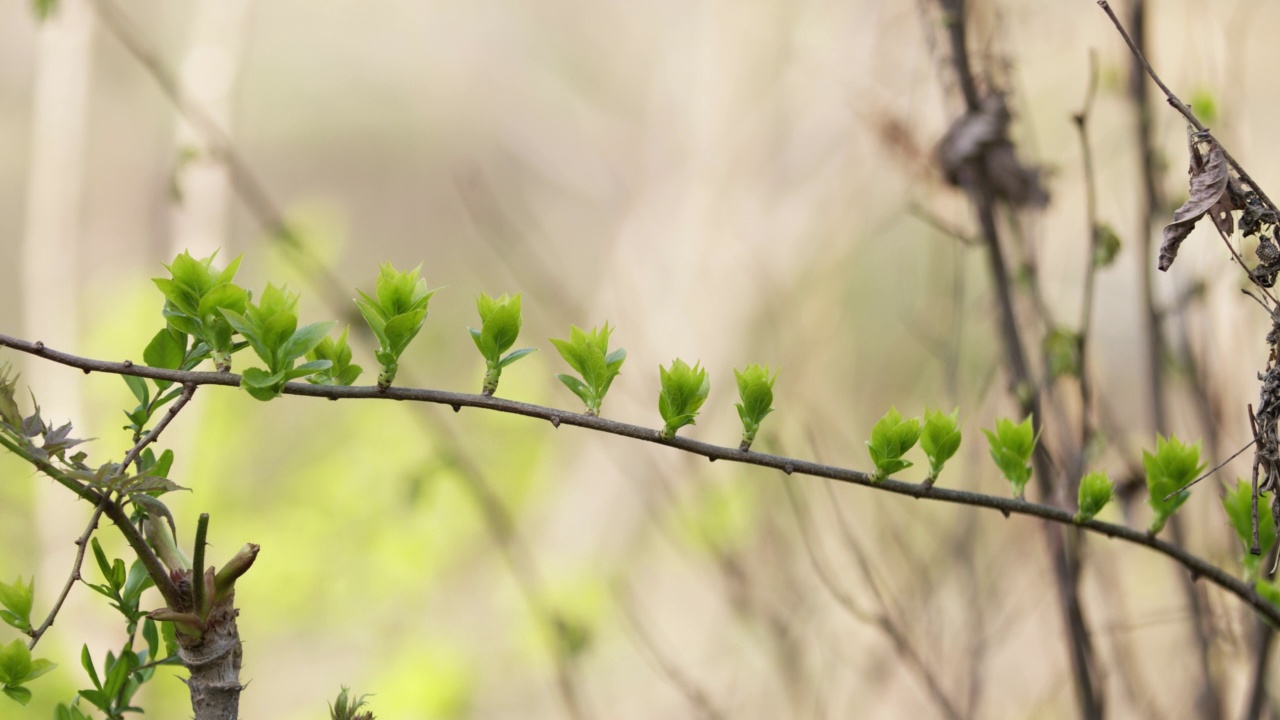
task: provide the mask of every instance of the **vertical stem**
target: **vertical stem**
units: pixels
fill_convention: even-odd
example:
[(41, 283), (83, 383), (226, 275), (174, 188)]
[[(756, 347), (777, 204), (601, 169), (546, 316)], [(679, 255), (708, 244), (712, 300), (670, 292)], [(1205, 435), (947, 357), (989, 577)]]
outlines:
[[(984, 169), (980, 164), (973, 163), (962, 170), (961, 185), (967, 189), (982, 233), (999, 308), (1001, 336), (1012, 392), (1018, 400), (1022, 413), (1032, 416), (1034, 429), (1039, 436), (1041, 418), (1039, 393), (1033, 380), (1021, 340), (1012, 293), (995, 215), (997, 201)], [(1045, 530), (1067, 634), (1077, 698), (1082, 719), (1095, 720), (1103, 717), (1102, 699), (1097, 690), (1093, 675), (1094, 655), (1078, 594), (1079, 560), (1067, 546), (1068, 535), (1062, 529), (1046, 525)], [(978, 112), (980, 103), (977, 87), (968, 59), (964, 0), (938, 0), (946, 16), (954, 64), (968, 112)], [(1048, 499), (1053, 498), (1052, 465), (1044, 445), (1040, 442), (1036, 448), (1033, 459), (1034, 472), (1042, 493)]]
[[(1167, 344), (1155, 296), (1153, 261), (1153, 229), (1164, 202), (1158, 183), (1157, 159), (1152, 123), (1153, 114), (1145, 69), (1136, 53), (1131, 62), (1130, 97), (1137, 114), (1137, 139), (1139, 144), (1143, 192), (1139, 244), (1139, 269), (1143, 309), (1143, 329), (1146, 342), (1146, 357), (1151, 423), (1157, 433), (1168, 433), (1167, 409), (1165, 401), (1166, 381), (1164, 358), (1167, 352)], [(1181, 579), (1185, 596), (1192, 616), (1200, 678), (1196, 704), (1199, 716), (1213, 720), (1221, 717), (1221, 707), (1210, 665), (1210, 631), (1207, 625), (1205, 601), (1199, 588), (1189, 576)], [(1146, 45), (1146, 0), (1133, 0), (1130, 16), (1130, 33), (1136, 47), (1144, 57), (1148, 52)], [(1185, 535), (1180, 518), (1176, 516), (1170, 520), (1170, 530), (1175, 543), (1185, 547)]]

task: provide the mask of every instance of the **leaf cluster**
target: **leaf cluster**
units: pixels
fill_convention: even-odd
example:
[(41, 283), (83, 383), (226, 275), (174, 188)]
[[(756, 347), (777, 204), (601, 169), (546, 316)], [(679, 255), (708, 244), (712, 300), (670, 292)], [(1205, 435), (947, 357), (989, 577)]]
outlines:
[(946, 462), (957, 452), (962, 439), (962, 433), (959, 427), (959, 409), (955, 408), (951, 414), (945, 414), (938, 410), (926, 409), (920, 439), (920, 445), (930, 462), (930, 471), (926, 481), (930, 484), (936, 481)]
[(352, 352), (348, 344), (349, 325), (342, 332), (336, 340), (326, 336), (306, 356), (309, 362), (328, 361), (330, 366), (315, 372), (307, 377), (308, 382), (319, 385), (338, 386), (352, 386), (363, 371), (362, 367), (352, 363)]
[(1110, 501), (1114, 493), (1114, 486), (1105, 472), (1092, 472), (1085, 475), (1081, 480), (1078, 491), (1078, 512), (1075, 518), (1077, 522), (1087, 521), (1095, 517)]
[(1003, 418), (997, 420), (995, 431), (983, 429), (989, 444), (989, 452), (994, 462), (1012, 486), (1016, 497), (1022, 498), (1032, 473), (1030, 462), (1037, 440), (1034, 432), (1032, 418), (1029, 416), (1020, 423), (1014, 423), (1011, 419)]
[(921, 427), (919, 418), (904, 418), (894, 406), (873, 426), (870, 439), (867, 443), (870, 456), (876, 468), (872, 480), (881, 481), (893, 474), (912, 466), (912, 462), (902, 459), (906, 452), (916, 445), (921, 433)]
[(298, 295), (268, 283), (258, 304), (248, 303), (243, 313), (225, 308), (221, 311), (232, 327), (244, 337), (268, 368), (247, 368), (241, 376), (241, 386), (254, 398), (265, 401), (278, 397), (285, 383), (332, 367), (330, 360), (313, 360), (295, 368), (295, 362), (317, 348), (335, 322), (314, 323), (299, 328), (297, 311)]
[(408, 272), (399, 272), (389, 263), (383, 263), (376, 281), (374, 298), (361, 291), (355, 302), (379, 343), (375, 356), (380, 365), (378, 386), (385, 389), (391, 385), (398, 370), (398, 360), (419, 331), (427, 318), (429, 301), (436, 291), (428, 289), (425, 279), (419, 277), (421, 265)]
[(21, 639), (16, 639), (6, 645), (0, 645), (0, 691), (13, 700), (24, 706), (32, 699), (32, 693), (25, 685), (52, 670), (56, 665), (46, 659), (33, 659), (29, 650)]
[(581, 378), (559, 373), (557, 378), (584, 402), (587, 415), (598, 416), (602, 402), (613, 381), (618, 375), (627, 355), (625, 349), (609, 350), (608, 345), (613, 330), (606, 321), (602, 328), (593, 328), (589, 333), (572, 325), (569, 339), (550, 339), (562, 357)]
[(708, 397), (710, 387), (707, 372), (696, 363), (691, 367), (682, 360), (677, 358), (672, 363), (670, 369), (659, 366), (660, 381), (659, 412), (665, 424), (659, 435), (664, 439), (671, 439), (681, 427), (693, 424), (700, 408)]
[[(1269, 556), (1277, 541), (1277, 528), (1275, 518), (1270, 511), (1258, 512), (1258, 553), (1253, 555), (1253, 489), (1251, 483), (1240, 479), (1235, 486), (1229, 489), (1222, 497), (1222, 504), (1231, 524), (1239, 539), (1243, 550), (1243, 562), (1246, 580), (1262, 579), (1262, 559)], [(1272, 492), (1260, 492), (1257, 503), (1265, 508), (1271, 505)]]
[(521, 294), (511, 296), (504, 294), (496, 299), (482, 292), (476, 299), (477, 310), (481, 320), (481, 329), (468, 328), (474, 343), (486, 361), (486, 374), (483, 381), (482, 394), (490, 396), (496, 392), (502, 370), (521, 358), (533, 352), (535, 348), (524, 348), (508, 352), (515, 343), (522, 326), (521, 305)]
[(1157, 435), (1157, 451), (1153, 454), (1144, 450), (1143, 459), (1150, 505), (1155, 513), (1148, 531), (1154, 535), (1160, 532), (1169, 518), (1190, 496), (1190, 491), (1184, 488), (1192, 482), (1206, 466), (1200, 463), (1200, 443), (1189, 445), (1183, 443), (1175, 435), (1167, 438)]
[(171, 264), (164, 266), (170, 271), (170, 278), (154, 278), (153, 283), (160, 289), (166, 300), (163, 312), (171, 329), (196, 339), (198, 355), (211, 354), (218, 372), (230, 371), (232, 353), (239, 349), (233, 343), (234, 329), (223, 312), (244, 313), (250, 299), (250, 293), (233, 282), (243, 256), (238, 256), (223, 270), (214, 270), (212, 263), (217, 254), (198, 260), (184, 252), (177, 256)]

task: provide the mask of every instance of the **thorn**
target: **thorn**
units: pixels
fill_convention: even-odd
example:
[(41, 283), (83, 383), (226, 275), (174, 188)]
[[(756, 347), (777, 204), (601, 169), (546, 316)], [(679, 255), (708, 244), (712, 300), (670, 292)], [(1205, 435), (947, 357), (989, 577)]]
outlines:
[(455, 413), (460, 412), (462, 406), (458, 404), (454, 404), (453, 403), (452, 408)]
[(999, 508), (1000, 511), (1007, 520), (1011, 515), (1011, 513), (1008, 509), (1004, 508)]
[(132, 361), (128, 359), (127, 359), (123, 361), (123, 367), (127, 368), (131, 368), (133, 365)]
[(554, 416), (554, 415), (550, 417), (550, 421), (554, 428), (558, 429), (560, 425), (560, 420), (559, 416)]
[(41, 341), (36, 341), (34, 344), (34, 348), (37, 353), (41, 353), (44, 351), (45, 347), (44, 343)]
[(790, 463), (788, 463), (783, 466), (783, 470), (787, 475), (791, 475), (794, 471), (794, 466)]
[(709, 463), (710, 462), (715, 462), (717, 458), (713, 456), (708, 456)]
[(85, 375), (89, 375), (91, 372), (90, 368), (86, 368), (88, 367), (82, 369)]

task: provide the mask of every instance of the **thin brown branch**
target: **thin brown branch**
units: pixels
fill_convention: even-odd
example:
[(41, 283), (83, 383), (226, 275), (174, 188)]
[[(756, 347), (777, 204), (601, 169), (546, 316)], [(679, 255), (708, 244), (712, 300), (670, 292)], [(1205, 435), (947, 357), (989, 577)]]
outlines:
[(144, 434), (126, 454), (120, 466), (120, 473), (124, 473), (130, 464), (134, 462), (140, 454), (149, 444), (153, 443), (168, 426), (177, 415), (192, 399), (196, 390), (197, 386), (186, 382), (179, 397), (169, 408), (165, 414), (152, 430)]
[(71, 571), (60, 593), (45, 619), (40, 626), (31, 632), (31, 638), (28, 644), (28, 650), (33, 650), (45, 633), (53, 624), (75, 583), (81, 580), (81, 571), (86, 550), (91, 536), (97, 528), (99, 520), (105, 508), (106, 496), (104, 500), (97, 505), (83, 533), (75, 542), (77, 549)]
[[(1040, 395), (1031, 373), (1022, 342), (996, 218), (998, 199), (981, 162), (971, 162), (963, 169), (960, 183), (968, 192), (988, 254), (989, 273), (995, 290), (1000, 318), (999, 325), (1012, 394), (1017, 398), (1023, 415), (1031, 416), (1034, 430), (1039, 436), (1042, 421)], [(1070, 656), (1074, 682), (1081, 715), (1085, 720), (1100, 720), (1103, 716), (1103, 699), (1095, 677), (1095, 656), (1080, 601), (1078, 583), (1080, 568), (1079, 559), (1070, 552), (1068, 541), (1074, 539), (1071, 532), (1046, 525), (1044, 529), (1053, 568)], [(980, 110), (981, 99), (970, 63), (967, 37), (966, 4), (964, 0), (938, 0), (947, 17), (946, 24), (951, 47), (951, 60), (964, 97), (967, 112), (976, 114)], [(1056, 498), (1050, 459), (1045, 443), (1038, 443), (1032, 459), (1035, 476), (1045, 498)]]
[[(335, 400), (348, 399), (395, 400), (431, 403), (457, 408), (470, 407), (546, 420), (556, 427), (568, 425), (657, 444), (708, 458), (780, 470), (785, 473), (819, 477), (909, 497), (990, 509), (1004, 514), (1034, 517), (1150, 548), (1184, 566), (1194, 576), (1203, 578), (1240, 598), (1264, 616), (1280, 624), (1280, 608), (1260, 597), (1248, 584), (1207, 561), (1176, 546), (1149, 535), (1146, 531), (1096, 520), (1077, 523), (1071, 510), (1016, 499), (889, 479), (876, 483), (867, 472), (794, 458), (739, 450), (736, 445), (722, 446), (678, 436), (663, 440), (658, 430), (570, 411), (490, 396), (429, 389), (392, 387), (384, 391), (375, 386), (327, 386), (293, 382), (285, 384), (282, 394)], [(0, 345), (85, 371), (168, 380), (176, 383), (238, 387), (241, 379), (237, 374), (213, 372), (188, 372), (90, 359), (57, 351), (43, 345), (0, 334)], [(99, 503), (100, 496), (67, 479), (86, 498)], [(58, 473), (57, 469), (43, 462), (39, 467)], [(111, 517), (113, 505), (108, 505), (106, 513)]]

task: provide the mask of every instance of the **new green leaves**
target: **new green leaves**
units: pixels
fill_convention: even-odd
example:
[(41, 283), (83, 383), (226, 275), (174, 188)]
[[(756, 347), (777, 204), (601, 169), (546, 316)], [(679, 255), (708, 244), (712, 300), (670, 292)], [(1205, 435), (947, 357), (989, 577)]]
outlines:
[(1110, 500), (1114, 491), (1113, 484), (1104, 472), (1091, 472), (1081, 479), (1078, 492), (1078, 512), (1074, 519), (1079, 523), (1094, 518)]
[(332, 367), (330, 360), (315, 360), (294, 368), (295, 362), (318, 346), (335, 322), (316, 323), (298, 328), (297, 305), (299, 296), (268, 283), (258, 304), (247, 303), (243, 314), (225, 307), (221, 311), (231, 326), (243, 336), (266, 365), (267, 369), (249, 368), (242, 374), (241, 385), (254, 398), (265, 401), (279, 396), (284, 383)]
[(535, 350), (532, 348), (523, 348), (504, 355), (514, 344), (521, 328), (521, 295), (510, 297), (505, 294), (495, 299), (482, 292), (477, 298), (476, 303), (483, 327), (479, 330), (468, 328), (477, 347), (486, 360), (487, 367), (482, 390), (483, 395), (492, 396), (497, 388), (502, 369)]
[(764, 418), (774, 410), (772, 406), (773, 398), (772, 388), (776, 379), (776, 372), (771, 376), (768, 367), (752, 364), (742, 371), (734, 370), (741, 402), (735, 404), (744, 428), (739, 450), (749, 450)]
[(664, 439), (671, 439), (680, 427), (693, 424), (700, 408), (709, 395), (709, 381), (706, 370), (701, 368), (697, 362), (691, 367), (678, 358), (673, 361), (669, 370), (660, 366), (660, 380), (659, 411), (665, 424), (659, 435)]
[(1156, 454), (1143, 451), (1143, 462), (1149, 494), (1149, 502), (1155, 513), (1148, 531), (1153, 535), (1159, 533), (1168, 519), (1190, 497), (1190, 491), (1182, 489), (1193, 481), (1205, 466), (1199, 463), (1200, 444), (1186, 445), (1173, 436), (1166, 439), (1158, 434)]
[(989, 451), (995, 463), (1012, 486), (1016, 497), (1021, 499), (1032, 472), (1030, 461), (1037, 441), (1033, 428), (1032, 419), (1029, 415), (1022, 423), (1016, 424), (1008, 419), (997, 419), (995, 432), (983, 429), (989, 441)]
[(585, 403), (587, 415), (598, 416), (601, 404), (613, 380), (619, 373), (627, 352), (622, 348), (609, 352), (608, 344), (612, 329), (606, 321), (602, 328), (593, 328), (589, 333), (572, 325), (569, 339), (551, 339), (561, 356), (580, 375), (581, 379), (565, 374), (555, 376)]
[(407, 273), (398, 271), (389, 263), (383, 263), (376, 282), (375, 291), (376, 299), (359, 290), (360, 297), (354, 301), (380, 343), (375, 356), (381, 366), (377, 384), (382, 390), (390, 387), (397, 373), (399, 359), (408, 345), (419, 332), (428, 314), (428, 302), (436, 291), (428, 290), (426, 280), (419, 277), (421, 265)]
[(895, 407), (891, 408), (872, 428), (871, 438), (867, 443), (870, 455), (876, 469), (872, 479), (877, 482), (884, 480), (887, 476), (912, 466), (912, 462), (903, 460), (902, 456), (916, 444), (921, 434), (920, 421), (916, 418), (904, 419)]
[(336, 342), (327, 336), (306, 356), (309, 361), (327, 361), (331, 363), (329, 367), (318, 371), (307, 377), (308, 382), (319, 385), (344, 386), (351, 386), (362, 372), (362, 367), (351, 363), (352, 353), (348, 345), (349, 326), (342, 331)]
[(24, 706), (30, 701), (32, 694), (24, 685), (57, 667), (51, 662), (43, 659), (33, 659), (26, 645), (18, 638), (6, 645), (0, 646), (0, 687), (5, 695)]
[(4, 609), (0, 611), (0, 620), (23, 633), (29, 633), (33, 630), (30, 621), (30, 614), (32, 610), (34, 578), (24, 586), (20, 576), (12, 584), (6, 584), (0, 581), (0, 604)]
[(1263, 579), (1260, 571), (1262, 559), (1269, 555), (1277, 539), (1276, 520), (1268, 508), (1271, 498), (1271, 493), (1259, 493), (1258, 500), (1264, 511), (1258, 513), (1258, 555), (1252, 552), (1254, 547), (1253, 524), (1253, 488), (1249, 482), (1240, 480), (1234, 488), (1227, 491), (1222, 500), (1227, 515), (1241, 542), (1244, 553), (1243, 559), (1246, 580), (1253, 581)]
[(238, 314), (244, 312), (249, 300), (249, 293), (232, 282), (242, 258), (237, 256), (223, 271), (212, 268), (213, 255), (197, 261), (184, 251), (165, 267), (170, 271), (171, 278), (156, 278), (152, 280), (166, 298), (164, 313), (170, 327), (203, 343), (211, 354), (218, 372), (228, 372), (231, 366), (233, 328), (221, 312), (228, 310)]
[(962, 439), (962, 434), (958, 426), (958, 407), (950, 414), (945, 414), (940, 411), (926, 409), (924, 416), (924, 424), (920, 437), (920, 443), (930, 462), (930, 470), (925, 484), (933, 485), (946, 462), (956, 453)]

